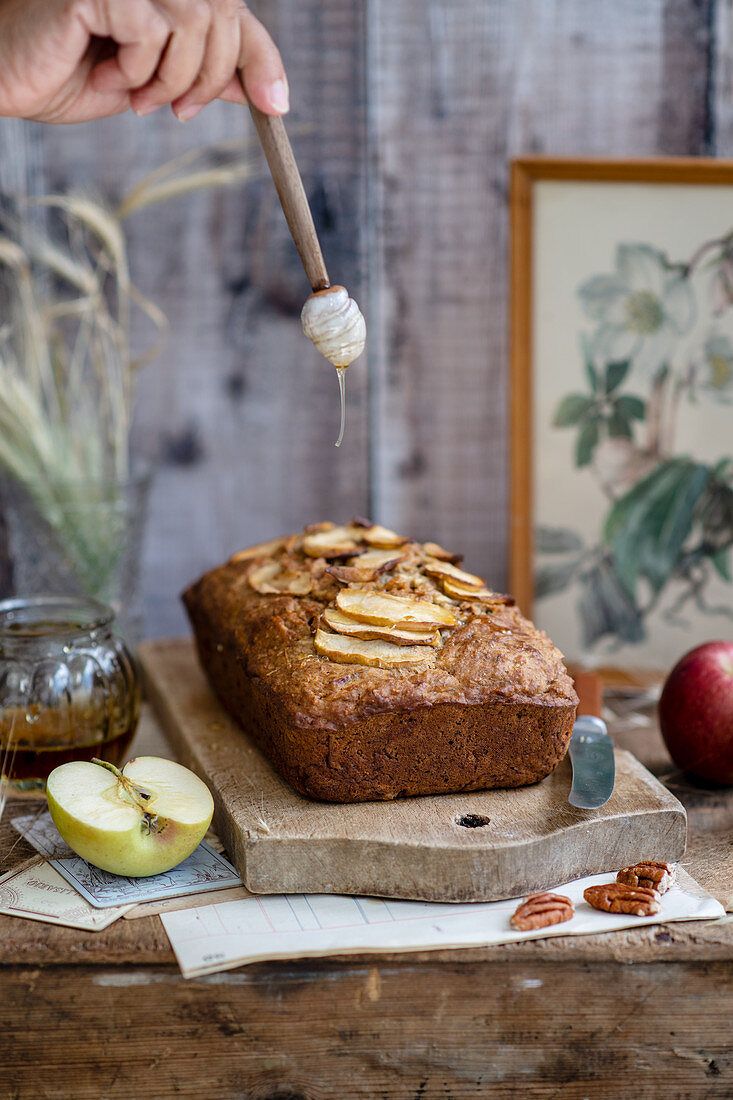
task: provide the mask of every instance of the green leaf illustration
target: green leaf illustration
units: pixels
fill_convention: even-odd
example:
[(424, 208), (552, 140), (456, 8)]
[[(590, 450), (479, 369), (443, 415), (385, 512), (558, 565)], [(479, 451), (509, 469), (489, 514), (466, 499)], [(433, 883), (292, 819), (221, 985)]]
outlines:
[(644, 420), (646, 413), (646, 406), (644, 401), (640, 398), (634, 395), (627, 394), (618, 396), (614, 401), (615, 406), (627, 420)]
[(621, 385), (629, 371), (630, 361), (625, 359), (625, 361), (613, 362), (607, 364), (606, 368), (605, 389), (608, 396)]
[(649, 474), (638, 482), (625, 494), (616, 501), (607, 516), (604, 524), (603, 539), (610, 546), (618, 532), (637, 521), (637, 515), (644, 513), (650, 498), (657, 492), (663, 491), (665, 482), (668, 482), (683, 459), (675, 458), (659, 465)]
[[(667, 508), (662, 500), (658, 501), (654, 509), (654, 518), (650, 517), (649, 529), (651, 537), (645, 542), (643, 557), (643, 571), (657, 592), (663, 587), (677, 564), (684, 544), (692, 528), (696, 506), (710, 477), (710, 468), (704, 464), (691, 463), (688, 468), (681, 472), (677, 486), (670, 490)], [(657, 535), (654, 526), (658, 521), (659, 526)]]
[(584, 645), (589, 648), (602, 637), (609, 635), (630, 643), (642, 641), (645, 635), (642, 616), (635, 603), (619, 579), (612, 559), (608, 556), (588, 570), (580, 579), (579, 615), (582, 626)]
[(584, 363), (585, 370), (591, 392), (595, 395), (598, 393), (598, 375), (594, 364), (587, 358)]
[(615, 405), (607, 421), (608, 431), (611, 438), (622, 438), (633, 439), (633, 429), (630, 420)]
[(571, 394), (562, 399), (555, 412), (552, 423), (557, 427), (576, 426), (592, 407), (594, 403), (592, 399), (580, 394)]
[(599, 431), (597, 419), (594, 418), (585, 425), (580, 432), (576, 444), (576, 450), (575, 454), (576, 462), (576, 466), (582, 467), (590, 463), (599, 439)]
[(726, 480), (733, 471), (733, 459), (727, 456), (725, 456), (718, 461), (713, 468), (712, 473), (716, 479)]
[(607, 517), (604, 533), (605, 540), (613, 552), (618, 576), (630, 595), (634, 595), (639, 577), (645, 577), (657, 593), (664, 585), (678, 563), (682, 547), (692, 528), (696, 507), (711, 475), (711, 468), (685, 457), (677, 457), (663, 463), (616, 502)]
[(593, 343), (587, 334), (582, 333), (580, 337), (580, 344), (584, 367), (590, 390), (594, 396), (598, 395), (599, 387), (598, 372), (594, 364), (594, 358)]

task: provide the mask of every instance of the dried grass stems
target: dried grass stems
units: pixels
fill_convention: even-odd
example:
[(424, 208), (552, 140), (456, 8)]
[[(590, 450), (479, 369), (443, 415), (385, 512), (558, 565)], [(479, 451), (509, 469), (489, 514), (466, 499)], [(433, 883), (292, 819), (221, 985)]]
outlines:
[[(250, 142), (234, 141), (195, 150), (158, 168), (135, 185), (115, 209), (85, 194), (54, 194), (40, 199), (14, 201), (6, 195), (0, 208), (0, 464), (60, 539), (92, 562), (92, 572), (103, 558), (107, 563), (116, 535), (88, 506), (95, 497), (114, 506), (110, 491), (117, 492), (130, 476), (129, 442), (137, 371), (158, 355), (165, 341), (167, 323), (163, 312), (131, 282), (123, 221), (134, 213), (171, 198), (247, 180), (259, 172), (260, 158)], [(152, 331), (151, 344), (142, 355), (132, 354), (131, 329), (136, 313), (146, 319)], [(44, 207), (44, 217), (29, 209)]]
[(7, 727), (5, 739), (0, 741), (0, 821), (2, 819), (10, 787), (10, 779), (12, 775), (17, 747), (17, 742), (14, 735), (15, 731), (16, 718), (14, 713)]

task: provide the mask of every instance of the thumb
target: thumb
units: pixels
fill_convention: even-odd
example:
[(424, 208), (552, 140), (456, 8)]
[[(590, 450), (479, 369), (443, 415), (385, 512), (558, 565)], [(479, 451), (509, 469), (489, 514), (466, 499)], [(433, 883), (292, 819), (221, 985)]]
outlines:
[[(289, 90), (286, 74), (279, 51), (264, 27), (245, 6), (240, 13), (241, 43), (239, 66), (248, 100), (266, 114), (282, 115), (289, 111)], [(241, 100), (241, 90), (237, 98)]]

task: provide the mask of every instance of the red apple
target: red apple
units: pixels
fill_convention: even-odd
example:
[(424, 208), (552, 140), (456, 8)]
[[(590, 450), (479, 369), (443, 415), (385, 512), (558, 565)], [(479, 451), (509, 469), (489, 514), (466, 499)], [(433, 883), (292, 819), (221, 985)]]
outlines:
[(680, 769), (722, 785), (733, 785), (733, 641), (708, 642), (690, 651), (677, 663), (668, 676), (659, 701), (659, 719), (662, 734), (672, 759)]

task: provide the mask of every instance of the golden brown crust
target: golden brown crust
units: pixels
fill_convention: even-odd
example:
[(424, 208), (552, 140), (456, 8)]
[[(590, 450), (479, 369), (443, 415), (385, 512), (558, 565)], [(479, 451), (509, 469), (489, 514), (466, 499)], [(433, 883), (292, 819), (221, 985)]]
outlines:
[[(443, 630), (439, 648), (425, 646), (425, 660), (393, 668), (370, 667), (318, 657), (313, 640), (323, 612), (343, 587), (325, 560), (306, 556), (295, 538), (281, 555), (240, 558), (209, 572), (185, 592), (183, 598), (193, 626), (202, 664), (218, 696), (291, 784), (304, 794), (333, 801), (354, 801), (460, 790), (521, 786), (544, 778), (564, 756), (572, 729), (577, 698), (558, 649), (503, 597), (493, 595), (491, 600), (453, 600), (446, 596), (438, 581), (423, 572), (424, 552), (416, 543), (394, 569), (355, 583), (358, 588), (428, 601), (454, 610), (459, 625)], [(307, 596), (255, 592), (248, 575), (273, 558), (290, 574), (309, 569), (314, 580)]]

